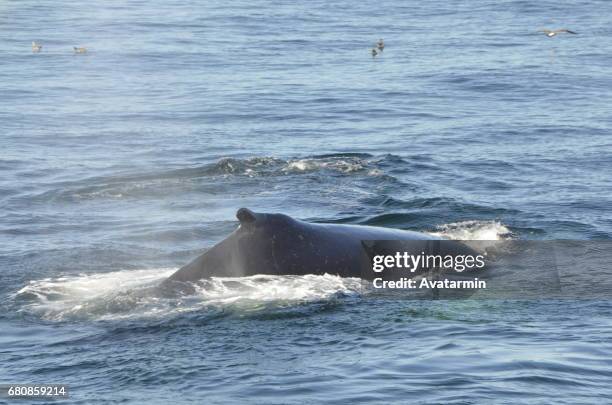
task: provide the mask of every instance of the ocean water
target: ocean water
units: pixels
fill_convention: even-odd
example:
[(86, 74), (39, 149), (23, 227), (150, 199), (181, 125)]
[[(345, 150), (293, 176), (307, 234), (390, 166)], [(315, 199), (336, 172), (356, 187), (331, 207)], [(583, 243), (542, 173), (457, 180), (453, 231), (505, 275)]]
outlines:
[[(18, 0), (0, 4), (0, 383), (63, 383), (71, 387), (70, 403), (289, 403), (546, 404), (607, 403), (612, 399), (612, 305), (609, 300), (413, 300), (365, 295), (357, 280), (326, 276), (290, 277), (255, 276), (236, 280), (211, 280), (189, 296), (160, 297), (150, 293), (153, 286), (236, 228), (235, 211), (240, 207), (283, 213), (309, 221), (376, 225), (434, 233), (456, 239), (610, 239), (612, 235), (612, 36), (610, 1), (402, 1), (352, 2), (140, 1), (106, 2)], [(542, 28), (568, 28), (579, 32), (549, 38), (536, 31)], [(385, 52), (373, 59), (369, 50), (380, 37), (386, 41)], [(88, 53), (74, 56), (72, 46), (87, 46)], [(43, 44), (41, 53), (31, 53), (32, 40)]]

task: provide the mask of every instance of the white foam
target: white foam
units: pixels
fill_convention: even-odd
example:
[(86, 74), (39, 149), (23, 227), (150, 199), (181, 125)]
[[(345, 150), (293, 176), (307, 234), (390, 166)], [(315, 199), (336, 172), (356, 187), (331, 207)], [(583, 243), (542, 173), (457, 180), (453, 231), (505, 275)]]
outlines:
[[(68, 318), (107, 318), (129, 316), (133, 315), (133, 310), (140, 305), (143, 312), (148, 303), (146, 297), (140, 296), (134, 292), (142, 291), (172, 274), (175, 269), (154, 269), (152, 270), (134, 270), (92, 274), (83, 274), (75, 276), (52, 278), (32, 281), (14, 295), (17, 300), (23, 301), (22, 310), (36, 314), (46, 319), (55, 320), (62, 320)], [(147, 308), (146, 311), (155, 311), (155, 308)]]
[(511, 239), (512, 235), (511, 231), (504, 225), (496, 221), (477, 221), (473, 220), (446, 224), (438, 227), (438, 230), (429, 234), (453, 240), (464, 240), (493, 241)]
[(291, 305), (306, 302), (330, 299), (339, 294), (357, 294), (361, 286), (360, 280), (327, 275), (285, 276), (258, 275), (249, 277), (217, 278), (201, 281), (195, 284), (195, 293), (188, 296), (178, 294), (170, 297), (164, 296), (155, 287), (177, 269), (151, 269), (147, 270), (128, 270), (106, 273), (44, 279), (33, 281), (13, 295), (20, 304), (21, 310), (49, 320), (84, 319), (107, 320), (148, 317), (163, 317), (182, 312), (204, 310), (208, 307), (219, 307), (239, 311), (250, 311), (259, 310), (264, 307)]
[(323, 275), (315, 275), (293, 276), (258, 275), (246, 277), (219, 278), (203, 281), (198, 284), (198, 292), (207, 302), (220, 304), (255, 301), (260, 302), (304, 302), (328, 299), (338, 294), (351, 294), (359, 291), (361, 285), (359, 278), (343, 278), (332, 275), (327, 274)]
[(293, 172), (297, 171), (299, 172), (314, 171), (320, 169), (329, 169), (344, 173), (350, 173), (360, 171), (365, 168), (365, 164), (362, 160), (326, 159), (300, 159), (298, 160), (289, 161), (283, 170), (287, 172)]

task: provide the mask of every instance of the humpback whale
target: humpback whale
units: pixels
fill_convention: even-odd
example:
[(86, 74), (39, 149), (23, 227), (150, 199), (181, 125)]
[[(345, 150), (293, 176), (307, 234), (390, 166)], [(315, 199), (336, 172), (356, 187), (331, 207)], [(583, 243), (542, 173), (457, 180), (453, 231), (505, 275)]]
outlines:
[[(375, 276), (372, 270), (372, 255), (392, 253), (407, 248), (418, 253), (426, 251), (431, 252), (441, 238), (417, 232), (379, 227), (343, 224), (311, 223), (295, 219), (283, 214), (273, 213), (257, 213), (245, 208), (240, 208), (236, 215), (240, 225), (233, 233), (169, 277), (166, 282), (189, 282), (212, 277), (238, 277), (258, 274), (285, 275), (328, 274), (348, 277), (371, 278)], [(458, 242), (447, 241), (454, 245), (446, 245), (446, 253), (473, 253), (472, 249)]]

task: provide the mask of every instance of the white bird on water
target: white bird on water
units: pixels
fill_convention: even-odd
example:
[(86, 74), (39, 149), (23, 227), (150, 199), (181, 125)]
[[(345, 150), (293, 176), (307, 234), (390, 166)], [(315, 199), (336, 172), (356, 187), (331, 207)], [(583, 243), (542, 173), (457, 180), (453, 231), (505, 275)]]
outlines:
[(41, 51), (42, 47), (43, 46), (39, 44), (34, 41), (32, 43), (32, 51), (33, 53), (37, 53)]
[(87, 48), (83, 47), (75, 47), (77, 46), (73, 47), (75, 53), (78, 54), (82, 54), (87, 53)]
[(566, 29), (548, 30), (550, 29), (543, 29), (538, 31), (543, 33), (548, 37), (553, 37), (557, 35), (558, 34), (562, 33), (577, 34), (576, 32)]

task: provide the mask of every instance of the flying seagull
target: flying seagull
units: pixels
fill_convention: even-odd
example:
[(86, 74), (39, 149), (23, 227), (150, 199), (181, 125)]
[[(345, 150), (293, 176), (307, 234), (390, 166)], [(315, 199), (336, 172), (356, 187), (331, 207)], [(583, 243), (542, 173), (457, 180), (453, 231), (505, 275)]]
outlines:
[(566, 29), (561, 29), (553, 30), (544, 29), (538, 31), (541, 32), (545, 33), (547, 37), (553, 37), (557, 35), (558, 34), (562, 33), (577, 34), (576, 32)]
[(37, 53), (41, 51), (42, 47), (42, 45), (38, 44), (34, 41), (32, 43), (32, 51), (33, 53)]
[(75, 53), (80, 54), (88, 53), (87, 52), (87, 48), (83, 47), (73, 47)]
[(382, 38), (378, 41), (377, 45), (378, 51), (379, 49), (381, 53), (384, 49), (385, 45), (383, 40)]

